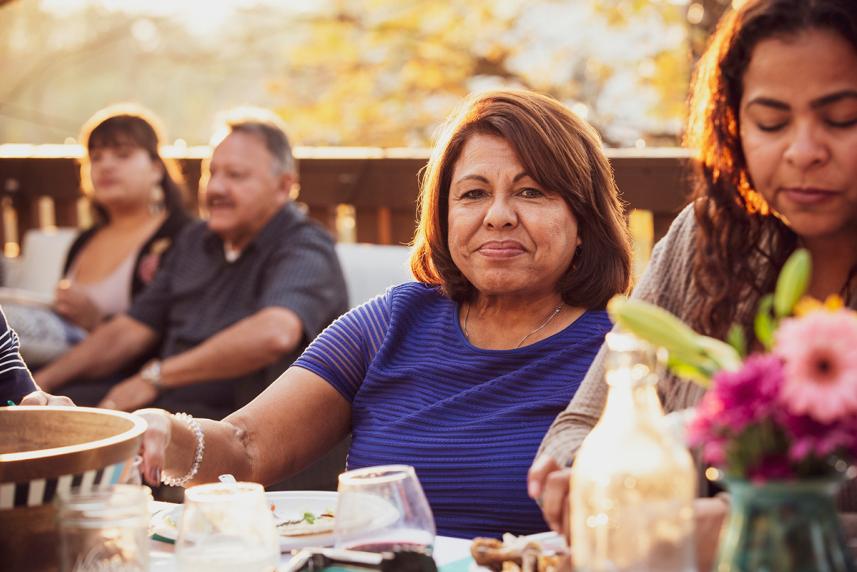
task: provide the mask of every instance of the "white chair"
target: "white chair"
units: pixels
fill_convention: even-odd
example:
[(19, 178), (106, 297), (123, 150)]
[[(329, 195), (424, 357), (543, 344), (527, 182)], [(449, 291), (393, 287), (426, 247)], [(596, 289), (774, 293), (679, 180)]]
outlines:
[(22, 255), (16, 260), (4, 260), (5, 278), (5, 286), (29, 292), (41, 297), (46, 296), (52, 298), (58, 281), (61, 277), (63, 266), (68, 249), (79, 232), (77, 228), (57, 228), (45, 230), (35, 229), (27, 232), (23, 241)]
[(395, 246), (368, 244), (338, 243), (336, 249), (348, 288), (350, 307), (355, 307), (383, 293), (388, 287), (414, 280), (408, 265), (410, 250), (407, 246)]

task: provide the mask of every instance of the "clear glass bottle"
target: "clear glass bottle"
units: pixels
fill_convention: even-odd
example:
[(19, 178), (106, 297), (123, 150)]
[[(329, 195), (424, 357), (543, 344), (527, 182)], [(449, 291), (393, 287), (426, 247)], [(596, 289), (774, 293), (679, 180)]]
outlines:
[(571, 479), (571, 531), (575, 570), (583, 572), (690, 572), (696, 570), (694, 540), (693, 502), (697, 485), (693, 460), (685, 446), (670, 436), (663, 421), (664, 415), (656, 390), (659, 369), (654, 349), (630, 334), (615, 332), (607, 335), (606, 375), (609, 391), (602, 417), (584, 441), (576, 456)]

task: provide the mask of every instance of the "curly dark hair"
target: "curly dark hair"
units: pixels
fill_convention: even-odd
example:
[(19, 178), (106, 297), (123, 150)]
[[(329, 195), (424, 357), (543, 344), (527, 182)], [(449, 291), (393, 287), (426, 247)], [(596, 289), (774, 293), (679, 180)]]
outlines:
[(810, 29), (830, 30), (840, 35), (857, 50), (857, 0), (750, 0), (724, 17), (696, 69), (691, 96), (687, 144), (699, 152), (693, 197), (697, 224), (695, 250), (692, 261), (694, 278), (702, 294), (700, 303), (691, 311), (690, 321), (695, 328), (711, 336), (724, 337), (732, 323), (752, 324), (751, 314), (763, 294), (773, 291), (779, 271), (798, 244), (798, 236), (770, 211), (766, 201), (753, 188), (739, 134), (739, 107), (743, 92), (743, 79), (755, 46), (762, 40), (778, 37), (789, 37)]
[(476, 133), (502, 137), (514, 148), (527, 172), (539, 184), (562, 195), (578, 222), (580, 235), (583, 241), (571, 264), (556, 286), (566, 304), (589, 309), (602, 309), (613, 295), (628, 291), (631, 274), (630, 236), (610, 165), (602, 150), (599, 136), (593, 128), (557, 101), (546, 96), (522, 90), (500, 90), (473, 96), (449, 119), (422, 175), (419, 205), (419, 223), (415, 235), (411, 266), (414, 276), (422, 282), (441, 286), (446, 295), (458, 302), (471, 301), (477, 292), (455, 264), (449, 251), (447, 218), (449, 193), (453, 169), (467, 140)]

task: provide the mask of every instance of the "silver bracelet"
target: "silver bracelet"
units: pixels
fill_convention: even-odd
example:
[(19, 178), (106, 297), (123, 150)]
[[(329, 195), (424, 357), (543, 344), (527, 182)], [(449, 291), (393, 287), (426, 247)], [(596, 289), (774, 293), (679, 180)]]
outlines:
[(161, 482), (167, 486), (180, 487), (184, 486), (195, 477), (201, 464), (205, 447), (205, 443), (204, 434), (198, 421), (189, 414), (181, 412), (174, 414), (175, 418), (184, 422), (193, 433), (196, 439), (196, 445), (193, 462), (187, 474), (179, 478), (169, 477), (164, 474), (162, 475)]

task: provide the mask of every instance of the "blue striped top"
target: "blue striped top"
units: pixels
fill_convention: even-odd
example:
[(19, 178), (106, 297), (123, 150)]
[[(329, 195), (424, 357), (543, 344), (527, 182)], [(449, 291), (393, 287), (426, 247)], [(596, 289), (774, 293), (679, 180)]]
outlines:
[(605, 311), (588, 311), (559, 333), (531, 345), (511, 350), (483, 350), (470, 344), (459, 327), (458, 305), (431, 286), (410, 282), (390, 289), (384, 294), (348, 312), (321, 333), (294, 364), (318, 374), (340, 392), (352, 405), (352, 443), (348, 458), (348, 469), (387, 464), (413, 464), (431, 505), (439, 534), (459, 537), (498, 536), (505, 532), (528, 534), (548, 530), (538, 507), (526, 494), (526, 475), (540, 442), (555, 416), (567, 406), (611, 326)]

